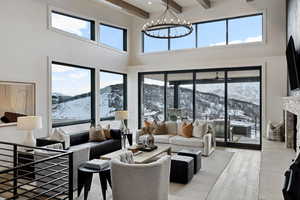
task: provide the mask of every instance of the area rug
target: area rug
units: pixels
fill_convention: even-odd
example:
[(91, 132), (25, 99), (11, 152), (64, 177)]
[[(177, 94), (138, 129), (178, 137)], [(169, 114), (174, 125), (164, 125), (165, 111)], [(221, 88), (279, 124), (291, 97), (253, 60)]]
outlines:
[[(202, 164), (202, 169), (197, 173), (189, 183), (184, 185), (180, 184), (171, 183), (170, 185), (169, 200), (205, 200), (220, 176), (224, 170), (231, 160), (234, 153), (220, 150), (216, 150), (211, 156), (207, 157), (203, 157)], [(94, 175), (93, 183), (88, 199), (91, 200), (98, 200), (102, 199), (101, 189), (100, 185), (99, 176)], [(112, 196), (110, 187), (107, 192), (107, 200), (112, 200)], [(83, 194), (77, 199), (83, 199)]]

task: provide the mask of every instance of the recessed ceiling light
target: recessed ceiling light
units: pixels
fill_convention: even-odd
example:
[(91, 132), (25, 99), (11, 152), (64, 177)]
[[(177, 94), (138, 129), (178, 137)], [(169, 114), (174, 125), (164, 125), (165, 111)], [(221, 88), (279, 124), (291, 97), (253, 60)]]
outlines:
[(152, 5), (152, 1), (148, 1), (148, 5)]

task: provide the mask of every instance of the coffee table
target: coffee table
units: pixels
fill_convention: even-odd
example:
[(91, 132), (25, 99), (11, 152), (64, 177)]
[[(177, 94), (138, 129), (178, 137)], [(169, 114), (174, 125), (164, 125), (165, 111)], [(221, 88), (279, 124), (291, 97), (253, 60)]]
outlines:
[[(134, 155), (134, 159), (135, 163), (140, 164), (146, 163), (152, 159), (164, 153), (166, 153), (169, 155), (171, 155), (171, 146), (158, 146), (158, 148), (150, 152), (141, 152)], [(119, 150), (102, 156), (99, 158), (105, 160), (110, 160), (116, 158), (125, 151), (123, 150)]]

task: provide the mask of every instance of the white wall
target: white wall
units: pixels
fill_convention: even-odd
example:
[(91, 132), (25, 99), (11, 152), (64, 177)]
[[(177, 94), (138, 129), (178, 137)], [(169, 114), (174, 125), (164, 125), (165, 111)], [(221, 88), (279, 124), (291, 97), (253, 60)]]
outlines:
[(250, 4), (243, 0), (224, 0), (222, 1), (213, 1), (213, 8), (208, 10), (204, 10), (199, 7), (190, 8), (184, 11), (184, 17), (193, 22), (204, 21), (216, 19), (246, 15), (260, 12), (264, 12), (264, 20), (265, 42), (258, 44), (248, 44), (228, 46), (193, 49), (145, 54), (141, 53), (141, 36), (140, 31), (142, 26), (145, 21), (136, 19), (133, 27), (131, 41), (132, 50), (130, 56), (129, 76), (128, 78), (129, 82), (128, 107), (130, 115), (129, 125), (132, 129), (137, 127), (138, 115), (137, 101), (138, 97), (137, 78), (137, 73), (143, 71), (153, 71), (194, 69), (253, 66), (260, 65), (263, 67), (263, 114), (264, 124), (267, 120), (278, 121), (282, 120), (281, 97), (286, 95), (286, 72), (285, 50), (286, 42), (285, 1), (279, 0), (272, 0), (256, 1)]
[[(84, 0), (2, 0), (0, 3), (0, 42), (1, 46), (0, 51), (0, 81), (9, 81), (35, 82), (37, 86), (36, 96), (37, 104), (37, 115), (43, 116), (43, 124), (44, 128), (36, 133), (37, 137), (47, 135), (48, 124), (48, 99), (49, 95), (48, 86), (48, 57), (54, 60), (69, 63), (101, 69), (112, 70), (122, 72), (127, 72), (128, 54), (122, 53), (71, 37), (48, 29), (48, 5), (52, 6), (107, 23), (118, 25), (123, 27), (130, 28), (130, 17), (122, 13), (118, 13), (113, 9), (93, 1)], [(15, 142), (20, 142), (24, 136), (14, 127), (0, 127), (0, 140)]]
[[(222, 47), (217, 47), (147, 54), (141, 54), (141, 36), (140, 31), (144, 20), (133, 18), (107, 6), (91, 0), (3, 0), (0, 3), (0, 70), (0, 80), (9, 81), (35, 82), (37, 86), (37, 114), (43, 116), (44, 122), (44, 129), (38, 132), (36, 136), (43, 136), (47, 134), (49, 125), (48, 120), (48, 100), (49, 95), (48, 86), (48, 57), (58, 61), (122, 72), (126, 72), (128, 66), (128, 107), (130, 114), (129, 126), (133, 128), (137, 127), (138, 98), (137, 89), (137, 75), (138, 71), (197, 69), (212, 67), (235, 67), (257, 65), (262, 65), (264, 69), (264, 113), (267, 120), (278, 121), (282, 119), (281, 102), (280, 97), (286, 95), (286, 66), (284, 54), (285, 45), (285, 0), (266, 0), (248, 4), (243, 0), (230, 0), (214, 1), (212, 9), (204, 10), (199, 7), (185, 9), (184, 15), (193, 22), (228, 17), (250, 14), (263, 11), (266, 16), (266, 40), (264, 44), (241, 45)], [(126, 54), (73, 38), (47, 29), (48, 5), (56, 7), (109, 23), (129, 28), (129, 60)], [(15, 127), (0, 128), (0, 140), (19, 142), (23, 139), (23, 135), (17, 131)]]

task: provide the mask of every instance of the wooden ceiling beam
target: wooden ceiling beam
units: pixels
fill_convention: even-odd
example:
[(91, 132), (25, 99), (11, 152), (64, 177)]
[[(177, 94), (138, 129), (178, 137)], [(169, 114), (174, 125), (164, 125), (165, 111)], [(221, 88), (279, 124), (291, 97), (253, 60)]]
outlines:
[(161, 1), (165, 4), (167, 4), (167, 1), (169, 1), (169, 5), (171, 9), (172, 8), (177, 14), (179, 14), (183, 12), (182, 10), (183, 10), (182, 6), (181, 6), (173, 0), (163, 0)]
[(125, 10), (129, 13), (136, 16), (140, 17), (144, 19), (149, 19), (150, 15), (149, 13), (145, 11), (140, 8), (137, 7), (122, 0), (104, 0), (107, 2), (112, 4)]
[(197, 0), (198, 2), (203, 8), (207, 9), (211, 8), (211, 4), (210, 0)]

